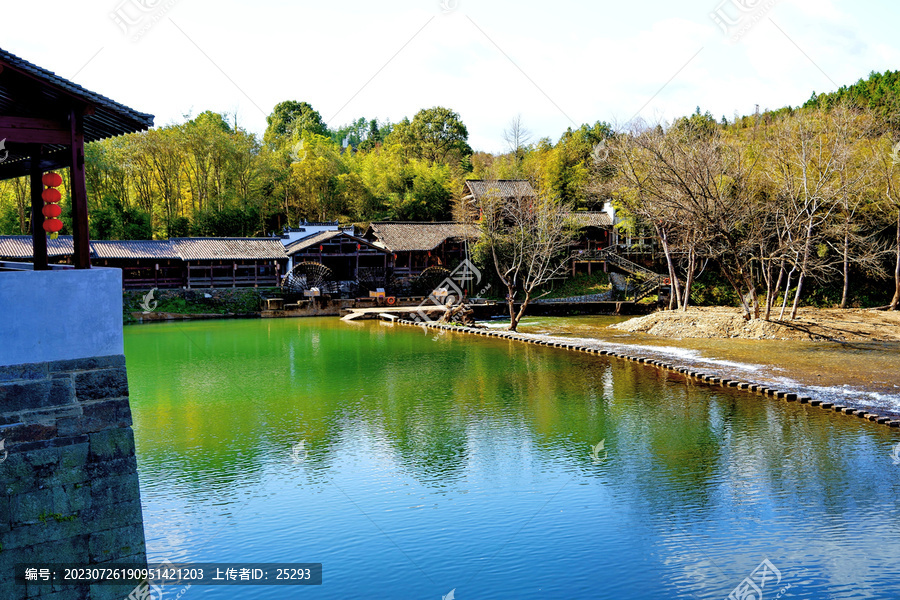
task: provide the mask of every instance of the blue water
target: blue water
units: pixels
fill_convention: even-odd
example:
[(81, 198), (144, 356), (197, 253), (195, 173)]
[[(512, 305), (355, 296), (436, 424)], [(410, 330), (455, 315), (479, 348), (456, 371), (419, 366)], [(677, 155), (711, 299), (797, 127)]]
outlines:
[[(322, 586), (193, 586), (182, 598), (440, 599), (452, 592), (455, 599), (725, 598), (766, 559), (779, 571), (780, 581), (768, 579), (762, 598), (834, 598), (900, 598), (900, 468), (892, 457), (900, 432), (802, 405), (683, 384), (646, 366), (548, 348), (370, 322), (347, 324), (331, 319), (200, 322), (126, 327), (126, 348), (149, 560), (193, 562), (321, 562)], [(168, 598), (181, 588), (167, 587)]]

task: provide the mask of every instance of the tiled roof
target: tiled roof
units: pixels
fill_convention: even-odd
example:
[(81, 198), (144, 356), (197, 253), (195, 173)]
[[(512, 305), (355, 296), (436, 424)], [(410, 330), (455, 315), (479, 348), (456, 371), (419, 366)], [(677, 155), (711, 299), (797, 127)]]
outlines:
[(431, 251), (448, 239), (476, 239), (479, 235), (479, 229), (477, 225), (472, 223), (448, 222), (373, 222), (370, 226), (370, 231), (390, 252), (403, 251)]
[(600, 211), (573, 211), (571, 215), (580, 227), (586, 227), (609, 228), (613, 226), (613, 221), (611, 217), (608, 213)]
[(311, 246), (317, 245), (329, 240), (342, 233), (339, 231), (323, 231), (308, 236), (295, 241), (285, 247), (285, 251), (289, 256), (296, 252), (307, 249)]
[(527, 197), (534, 196), (535, 192), (530, 183), (525, 180), (467, 180), (466, 184), (472, 197), (477, 200), (480, 197), (491, 194), (497, 194), (501, 197), (505, 198), (518, 197)]
[(139, 240), (117, 241), (104, 241), (96, 240), (90, 242), (92, 253), (96, 258), (119, 259), (175, 259), (179, 258), (174, 249), (168, 240)]
[[(279, 238), (174, 238), (169, 240), (134, 240), (112, 241), (95, 240), (90, 242), (92, 257), (111, 259), (155, 259), (212, 260), (262, 260), (285, 259), (287, 255)], [(0, 258), (32, 259), (32, 240), (30, 236), (0, 236)], [(55, 240), (48, 239), (48, 256), (73, 255), (73, 236), (60, 236)]]
[[(0, 48), (0, 64), (25, 75), (32, 81), (36, 79), (47, 87), (38, 91), (41, 105), (60, 103), (66, 104), (66, 97), (75, 99), (94, 107), (94, 113), (85, 115), (84, 120), (85, 143), (105, 138), (147, 129), (153, 126), (153, 115), (142, 113), (82, 87), (63, 78), (50, 71), (33, 64)], [(21, 87), (12, 88), (8, 74), (4, 72), (4, 77), (0, 86), (0, 114), (17, 116), (46, 118), (46, 114), (35, 112), (38, 98), (29, 92), (23, 92)]]
[(242, 260), (265, 259), (286, 259), (285, 249), (279, 238), (173, 238), (169, 241), (178, 256), (185, 260)]
[(352, 242), (374, 248), (381, 252), (389, 252), (382, 247), (372, 243), (366, 240), (350, 234), (344, 231), (327, 231), (320, 232), (294, 242), (285, 247), (285, 250), (288, 255), (292, 255), (296, 253), (329, 241), (336, 237), (341, 236), (345, 237)]
[[(31, 259), (33, 250), (32, 241), (32, 236), (17, 235), (15, 236), (0, 236), (0, 258), (17, 259)], [(47, 238), (48, 257), (54, 257), (70, 255), (74, 254), (73, 240), (73, 236), (59, 236), (54, 240)]]

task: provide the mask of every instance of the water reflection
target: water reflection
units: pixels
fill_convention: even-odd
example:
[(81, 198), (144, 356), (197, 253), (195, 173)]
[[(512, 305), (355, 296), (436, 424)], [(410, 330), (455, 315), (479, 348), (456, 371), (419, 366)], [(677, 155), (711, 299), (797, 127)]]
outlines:
[[(220, 561), (323, 561), (325, 585), (313, 592), (323, 599), (378, 594), (393, 598), (438, 597), (454, 587), (459, 598), (724, 597), (767, 556), (803, 598), (900, 596), (900, 470), (889, 456), (900, 435), (883, 427), (794, 404), (690, 385), (647, 366), (489, 338), (425, 335), (417, 329), (366, 323), (351, 327), (332, 319), (183, 323), (126, 328), (126, 349), (150, 558)], [(248, 598), (282, 598), (283, 589), (262, 587), (242, 588)], [(201, 587), (204, 598), (231, 598), (233, 589)], [(602, 439), (607, 456), (599, 465), (591, 456), (591, 448)], [(308, 452), (300, 462), (292, 460), (292, 449), (302, 439)]]
[(900, 344), (873, 342), (847, 344), (826, 342), (720, 339), (670, 339), (609, 329), (608, 325), (625, 320), (629, 317), (591, 317), (537, 318), (524, 319), (520, 332), (544, 336), (557, 336), (601, 343), (605, 347), (638, 353), (681, 365), (696, 367), (705, 373), (760, 383), (860, 408), (870, 408), (900, 416)]

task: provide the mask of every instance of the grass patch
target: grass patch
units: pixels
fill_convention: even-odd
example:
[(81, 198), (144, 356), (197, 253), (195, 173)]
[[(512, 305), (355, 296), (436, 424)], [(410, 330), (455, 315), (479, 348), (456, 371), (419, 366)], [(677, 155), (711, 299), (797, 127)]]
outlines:
[(548, 299), (561, 298), (604, 293), (611, 289), (609, 281), (608, 274), (602, 272), (590, 275), (584, 274), (579, 274), (574, 277), (561, 281), (555, 281), (542, 288), (539, 293), (535, 294), (535, 297), (546, 291), (550, 292), (542, 298)]

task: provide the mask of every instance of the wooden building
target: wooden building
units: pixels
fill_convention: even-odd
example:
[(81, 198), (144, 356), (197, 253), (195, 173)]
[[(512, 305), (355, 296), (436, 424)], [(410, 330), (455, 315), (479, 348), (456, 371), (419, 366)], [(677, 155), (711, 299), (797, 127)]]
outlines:
[(573, 211), (571, 215), (579, 229), (579, 233), (573, 244), (572, 249), (576, 251), (583, 250), (605, 249), (615, 244), (616, 236), (614, 228), (614, 215), (604, 211)]
[(336, 281), (356, 281), (360, 279), (359, 275), (360, 269), (380, 269), (383, 274), (393, 267), (393, 256), (389, 250), (363, 238), (355, 236), (344, 230), (332, 230), (319, 232), (291, 243), (284, 248), (290, 258), (292, 266), (302, 262), (317, 262), (329, 268), (332, 272)]
[(416, 276), (430, 266), (440, 266), (450, 269), (468, 257), (469, 244), (473, 244), (479, 236), (478, 224), (454, 222), (385, 222), (372, 222), (364, 237), (374, 244), (388, 250), (393, 255), (394, 275), (399, 278), (408, 278)]
[(174, 238), (169, 240), (175, 252), (184, 262), (186, 285), (188, 289), (196, 287), (216, 287), (277, 286), (287, 269), (288, 259), (280, 239), (276, 238)]
[[(168, 240), (91, 241), (90, 248), (92, 262), (97, 265), (121, 269), (124, 289), (246, 287), (277, 286), (287, 270), (288, 257), (279, 238), (176, 238)], [(31, 237), (26, 236), (0, 236), (0, 260), (32, 261)], [(72, 236), (59, 236), (58, 240), (48, 240), (47, 250), (50, 260), (62, 264), (71, 264), (73, 256)]]
[(128, 289), (177, 288), (186, 286), (183, 260), (175, 253), (168, 240), (91, 241), (93, 265), (120, 268), (123, 273), (123, 288)]
[[(535, 191), (531, 185), (527, 180), (467, 180), (465, 183), (469, 193), (462, 199), (473, 205), (477, 205), (478, 201), (488, 196), (494, 195), (499, 199), (535, 197)], [(474, 216), (477, 217), (477, 209)]]

